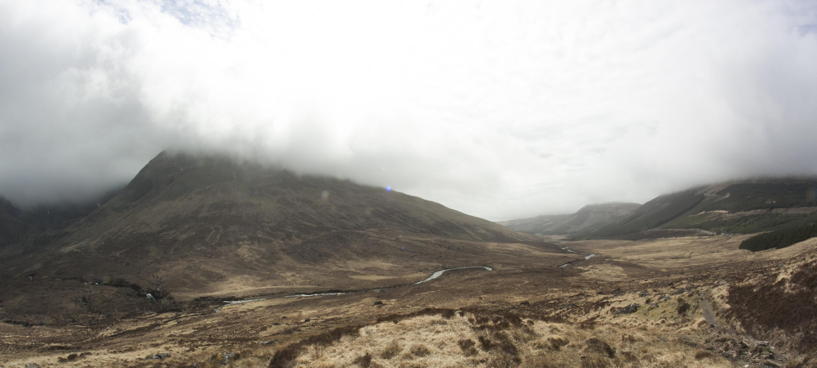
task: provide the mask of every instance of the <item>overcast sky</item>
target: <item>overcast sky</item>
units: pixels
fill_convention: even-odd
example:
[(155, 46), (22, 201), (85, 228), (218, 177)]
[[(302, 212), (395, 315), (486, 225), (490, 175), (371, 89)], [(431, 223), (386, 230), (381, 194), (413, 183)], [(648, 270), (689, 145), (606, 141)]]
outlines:
[(278, 163), (303, 172), (336, 175), (421, 196), (474, 215), (496, 220), (540, 214), (573, 211), (584, 204), (607, 201), (646, 201), (655, 195), (701, 183), (756, 175), (817, 174), (817, 1), (538, 1), (390, 1), (189, 1), (65, 0), (43, 1), (0, 0), (0, 194), (22, 206), (87, 198), (129, 180), (151, 158), (164, 149), (219, 149)]

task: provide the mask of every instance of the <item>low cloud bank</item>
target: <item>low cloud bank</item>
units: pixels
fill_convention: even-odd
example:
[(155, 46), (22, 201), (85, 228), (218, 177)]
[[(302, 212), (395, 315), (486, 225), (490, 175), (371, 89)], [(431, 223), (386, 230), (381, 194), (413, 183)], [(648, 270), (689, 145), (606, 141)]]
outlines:
[(339, 176), (423, 196), (462, 211), (492, 219), (571, 211), (587, 203), (615, 200), (640, 202), (660, 193), (702, 183), (756, 175), (817, 174), (817, 68), (817, 9), (812, 2), (734, 1), (683, 3), (657, 1), (615, 5), (607, 2), (484, 1), (468, 5), (390, 1), (310, 1), (282, 4), (248, 1), (77, 1), (39, 3), (0, 1), (0, 156), (0, 194), (20, 206), (87, 199), (129, 180), (147, 161), (163, 149), (218, 150), (279, 164), (298, 171)]

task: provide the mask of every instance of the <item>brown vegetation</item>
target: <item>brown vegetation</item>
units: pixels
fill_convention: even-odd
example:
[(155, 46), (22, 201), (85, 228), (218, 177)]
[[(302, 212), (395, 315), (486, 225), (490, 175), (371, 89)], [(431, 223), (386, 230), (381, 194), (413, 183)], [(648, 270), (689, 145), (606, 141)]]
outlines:
[(773, 335), (769, 331), (781, 331), (785, 335), (778, 338), (781, 343), (791, 347), (804, 354), (817, 354), (817, 261), (808, 261), (792, 264), (791, 276), (781, 277), (777, 274), (765, 275), (747, 283), (730, 288), (728, 299), (731, 306), (730, 315), (737, 319), (745, 329), (761, 340), (769, 340)]
[[(812, 293), (814, 260), (797, 261), (815, 252), (810, 243), (764, 253), (750, 253), (737, 250), (740, 239), (713, 238), (666, 239), (640, 242), (612, 241), (563, 243), (580, 252), (602, 255), (565, 269), (530, 258), (527, 264), (497, 266), (497, 271), (451, 273), (428, 284), (368, 291), (333, 297), (275, 298), (221, 307), (217, 301), (199, 300), (194, 308), (155, 314), (137, 314), (108, 326), (83, 326), (33, 325), (0, 323), (0, 344), (11, 368), (35, 361), (42, 366), (123, 367), (184, 366), (215, 367), (437, 367), (624, 367), (730, 367), (769, 362), (809, 367), (808, 307), (802, 304)], [(785, 314), (800, 313), (802, 328), (782, 317), (753, 312), (752, 305)], [(627, 279), (606, 278), (602, 265), (617, 266)], [(783, 335), (768, 335), (776, 326), (791, 326)], [(504, 250), (513, 253), (527, 248), (510, 248)], [(776, 299), (784, 303), (774, 310)], [(745, 328), (754, 338), (741, 334)]]

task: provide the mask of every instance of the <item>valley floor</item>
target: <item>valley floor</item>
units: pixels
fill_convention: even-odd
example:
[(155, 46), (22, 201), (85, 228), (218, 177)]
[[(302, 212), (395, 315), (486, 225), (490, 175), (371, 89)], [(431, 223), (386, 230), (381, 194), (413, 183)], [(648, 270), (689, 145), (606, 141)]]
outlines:
[[(808, 292), (797, 288), (817, 280), (809, 271), (817, 264), (817, 238), (784, 249), (753, 253), (737, 249), (744, 236), (721, 235), (634, 241), (576, 241), (550, 240), (564, 250), (558, 257), (546, 252), (533, 256), (511, 258), (517, 263), (484, 263), (493, 269), (466, 269), (449, 272), (430, 282), (337, 295), (302, 297), (269, 297), (228, 305), (216, 300), (191, 303), (182, 311), (141, 315), (105, 325), (25, 325), (17, 323), (0, 323), (0, 367), (327, 367), (740, 367), (817, 367), (813, 345), (814, 331), (799, 330), (786, 320), (776, 322), (761, 318), (757, 313), (802, 314), (807, 328), (817, 317), (808, 315), (812, 310), (799, 305), (770, 305), (769, 310), (753, 311), (745, 306), (762, 306), (763, 297), (746, 299), (753, 286), (786, 289), (779, 299)], [(418, 273), (416, 282), (428, 275)]]

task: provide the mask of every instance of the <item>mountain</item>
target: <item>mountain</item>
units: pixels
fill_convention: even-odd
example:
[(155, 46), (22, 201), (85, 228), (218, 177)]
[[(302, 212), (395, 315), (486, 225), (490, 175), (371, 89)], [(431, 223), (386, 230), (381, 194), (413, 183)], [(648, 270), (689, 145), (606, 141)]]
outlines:
[(529, 218), (508, 221), (501, 223), (513, 230), (523, 232), (535, 234), (578, 234), (591, 233), (598, 229), (611, 224), (634, 213), (640, 205), (636, 203), (615, 202), (589, 205), (583, 207), (574, 214), (564, 215), (545, 215)]
[(668, 234), (674, 231), (686, 232), (703, 230), (714, 232), (741, 233), (750, 233), (780, 229), (815, 222), (817, 218), (817, 178), (764, 178), (760, 179), (743, 180), (698, 187), (657, 197), (638, 208), (634, 213), (620, 221), (605, 226), (593, 232), (590, 236), (595, 238), (640, 237), (650, 232), (657, 234)]
[(795, 177), (791, 178), (766, 178), (739, 180), (693, 188), (656, 197), (640, 206), (633, 203), (612, 203), (586, 206), (571, 215), (545, 215), (531, 218), (507, 221), (502, 224), (513, 230), (533, 234), (565, 234), (575, 238), (651, 238), (671, 236), (722, 233), (751, 233), (771, 231), (776, 232), (749, 244), (745, 248), (757, 250), (791, 243), (788, 239), (800, 239), (810, 233), (813, 224), (817, 223), (817, 178)]
[[(317, 290), (372, 287), (387, 282), (400, 282), (445, 265), (481, 265), (498, 249), (488, 244), (533, 240), (530, 236), (514, 232), (500, 225), (461, 213), (438, 204), (398, 192), (327, 177), (297, 175), (289, 171), (215, 155), (208, 156), (162, 153), (147, 164), (129, 184), (91, 212), (45, 237), (35, 237), (0, 252), (0, 273), (8, 279), (22, 282), (29, 291), (38, 284), (47, 290), (78, 287), (87, 283), (129, 288), (145, 295), (147, 291), (171, 290), (175, 295), (190, 298), (207, 295), (226, 295), (293, 290)], [(10, 282), (0, 289), (0, 299), (25, 298), (36, 293), (23, 293)], [(80, 284), (64, 286), (71, 279)], [(106, 300), (124, 295), (108, 295)]]
[(67, 227), (78, 220), (83, 218), (95, 210), (103, 203), (113, 196), (118, 190), (107, 192), (100, 196), (83, 202), (61, 202), (35, 206), (22, 209), (16, 207), (9, 201), (0, 196), (0, 246), (22, 243), (31, 248), (35, 248), (63, 235)]
[(572, 215), (568, 214), (556, 214), (554, 215), (543, 215), (527, 218), (517, 219), (500, 222), (503, 225), (515, 231), (523, 232), (533, 234), (559, 234), (559, 232), (555, 230), (570, 219)]
[(20, 217), (20, 211), (7, 200), (3, 198), (0, 198), (0, 246), (6, 245), (17, 241), (24, 230), (24, 225)]

